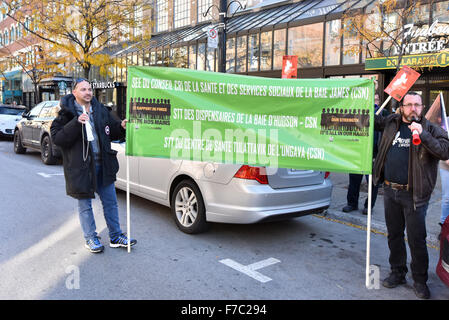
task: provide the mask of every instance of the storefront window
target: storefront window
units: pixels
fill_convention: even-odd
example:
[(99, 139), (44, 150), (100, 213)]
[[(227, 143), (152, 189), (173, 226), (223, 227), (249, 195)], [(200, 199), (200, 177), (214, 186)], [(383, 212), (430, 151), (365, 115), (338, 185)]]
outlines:
[(255, 34), (248, 35), (248, 71), (258, 71), (259, 69), (260, 46), (259, 44), (260, 34), (259, 33)]
[(271, 70), (272, 64), (272, 32), (270, 31), (268, 32), (263, 32), (261, 33), (260, 44), (260, 51), (261, 49), (260, 58), (260, 69), (263, 70)]
[(247, 44), (247, 36), (245, 35), (246, 36), (241, 36), (237, 38), (237, 45), (236, 43), (237, 49), (237, 59), (236, 72), (246, 72), (246, 64)]
[(215, 49), (213, 48), (207, 48), (207, 52), (206, 69), (208, 71), (215, 71), (215, 67), (214, 69), (215, 63)]
[(315, 24), (306, 25), (288, 29), (288, 40), (288, 55), (294, 55), (298, 56), (298, 66), (305, 67), (313, 67), (322, 65), (323, 29), (323, 23), (317, 23)]
[(147, 66), (151, 64), (150, 59), (150, 52), (148, 51), (144, 51), (144, 57), (143, 64)]
[(200, 43), (198, 45), (197, 65), (197, 70), (205, 70), (206, 58), (206, 44), (204, 43)]
[(189, 48), (189, 68), (192, 69), (196, 69), (196, 64), (197, 56), (196, 58), (197, 50), (197, 46), (195, 45), (191, 45)]
[(341, 40), (340, 36), (341, 24), (341, 20), (334, 20), (326, 22), (326, 26), (325, 49), (325, 65), (340, 65), (340, 58)]
[(163, 63), (163, 53), (159, 48), (156, 52), (156, 64), (158, 65), (162, 65)]
[(398, 13), (390, 13), (385, 15), (383, 19), (384, 29), (385, 33), (389, 34), (389, 36), (383, 39), (383, 56), (393, 56), (395, 51), (398, 51), (394, 48), (392, 39), (396, 39), (398, 36), (398, 34), (402, 28), (401, 27), (400, 17)]
[(180, 68), (187, 68), (188, 64), (187, 53), (188, 51), (186, 46), (182, 47), (176, 48), (174, 50), (174, 59), (173, 57), (174, 62), (174, 66)]
[(283, 57), (285, 55), (286, 39), (286, 29), (281, 29), (279, 30), (275, 30), (274, 33), (273, 55), (274, 57), (274, 69), (277, 70), (282, 69)]
[[(365, 36), (362, 42), (362, 62), (365, 62), (366, 58), (374, 58), (382, 56), (381, 49), (381, 41), (378, 36), (381, 32), (381, 26), (382, 20), (380, 12), (379, 13), (378, 8), (373, 6), (370, 10), (371, 14), (368, 14), (367, 18), (365, 21), (367, 36)], [(369, 37), (373, 40), (368, 41)]]
[(353, 28), (350, 27), (351, 23), (350, 21), (347, 21), (344, 26), (343, 41), (343, 64), (355, 64), (359, 63), (360, 51), (360, 41), (357, 36), (357, 31)]
[(259, 67), (259, 34), (252, 34), (248, 36), (248, 71), (258, 71)]
[(226, 72), (235, 72), (235, 38), (231, 38), (226, 40)]
[(449, 22), (449, 1), (443, 1), (441, 2), (435, 3), (434, 2), (432, 11), (433, 15), (433, 21), (439, 20), (437, 21), (442, 22)]
[(156, 65), (156, 52), (152, 51), (150, 54), (150, 65)]

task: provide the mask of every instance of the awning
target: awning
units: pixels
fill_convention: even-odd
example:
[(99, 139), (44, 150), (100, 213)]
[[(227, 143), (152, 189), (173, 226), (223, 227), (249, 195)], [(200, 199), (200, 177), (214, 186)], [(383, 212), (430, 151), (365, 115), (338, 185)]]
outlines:
[[(252, 30), (273, 27), (280, 24), (288, 24), (307, 19), (327, 16), (333, 14), (340, 14), (352, 9), (358, 9), (363, 8), (376, 1), (374, 0), (305, 0), (268, 8), (257, 8), (257, 10), (246, 10), (237, 14), (233, 17), (227, 20), (226, 32), (229, 35)], [(198, 25), (163, 33), (156, 34), (150, 39), (148, 45), (144, 46), (144, 50), (152, 49), (162, 47), (167, 47), (185, 45), (189, 42), (199, 40), (207, 40), (207, 27), (216, 24), (215, 21)], [(134, 46), (132, 45), (124, 49), (117, 50), (114, 55), (117, 56), (142, 50), (142, 46)]]
[(13, 71), (7, 72), (0, 74), (3, 75), (6, 80), (21, 79), (22, 71), (23, 70), (17, 70)]

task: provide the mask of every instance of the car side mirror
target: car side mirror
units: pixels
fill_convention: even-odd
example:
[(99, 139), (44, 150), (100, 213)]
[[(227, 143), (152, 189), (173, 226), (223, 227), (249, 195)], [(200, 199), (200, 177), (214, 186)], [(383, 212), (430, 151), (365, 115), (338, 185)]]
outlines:
[(28, 116), (29, 112), (26, 112), (22, 113), (22, 118), (28, 118)]

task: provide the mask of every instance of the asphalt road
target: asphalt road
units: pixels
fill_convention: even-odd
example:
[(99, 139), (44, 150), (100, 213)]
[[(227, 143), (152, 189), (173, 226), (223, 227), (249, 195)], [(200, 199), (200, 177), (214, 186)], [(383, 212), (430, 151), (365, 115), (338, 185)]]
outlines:
[[(281, 222), (247, 225), (214, 224), (208, 233), (192, 236), (180, 232), (172, 219), (168, 208), (131, 195), (131, 235), (139, 241), (130, 254), (124, 249), (105, 248), (105, 253), (92, 254), (85, 249), (77, 214), (77, 201), (66, 196), (62, 165), (46, 166), (41, 162), (39, 153), (29, 152), (24, 155), (14, 155), (11, 141), (0, 140), (0, 215), (2, 222), (0, 226), (0, 299), (180, 299), (247, 300), (272, 299), (277, 300), (322, 299), (341, 300), (345, 299), (404, 300), (417, 300), (412, 289), (412, 280), (409, 275), (407, 284), (394, 289), (376, 288), (376, 277), (374, 272), (373, 289), (365, 288), (365, 265), (366, 231), (317, 216), (308, 216)], [(371, 233), (371, 263), (378, 266), (380, 280), (389, 274), (387, 242), (384, 235)], [(438, 257), (438, 250), (429, 248), (430, 261), (429, 284), (433, 299), (449, 300), (449, 290), (439, 279), (434, 272)], [(94, 205), (98, 232), (106, 246), (109, 240), (100, 201), (96, 198)], [(126, 232), (126, 193), (119, 191), (118, 196), (122, 229)]]

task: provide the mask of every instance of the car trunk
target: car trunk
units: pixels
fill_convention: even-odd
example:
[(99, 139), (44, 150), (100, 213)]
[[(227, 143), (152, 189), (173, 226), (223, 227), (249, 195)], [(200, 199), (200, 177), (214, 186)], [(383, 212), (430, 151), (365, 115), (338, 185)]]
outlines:
[(270, 174), (268, 169), (268, 182), (270, 186), (274, 189), (300, 187), (312, 185), (322, 184), (324, 179), (324, 173), (319, 171), (307, 170), (288, 169), (284, 168), (278, 168), (276, 174)]

